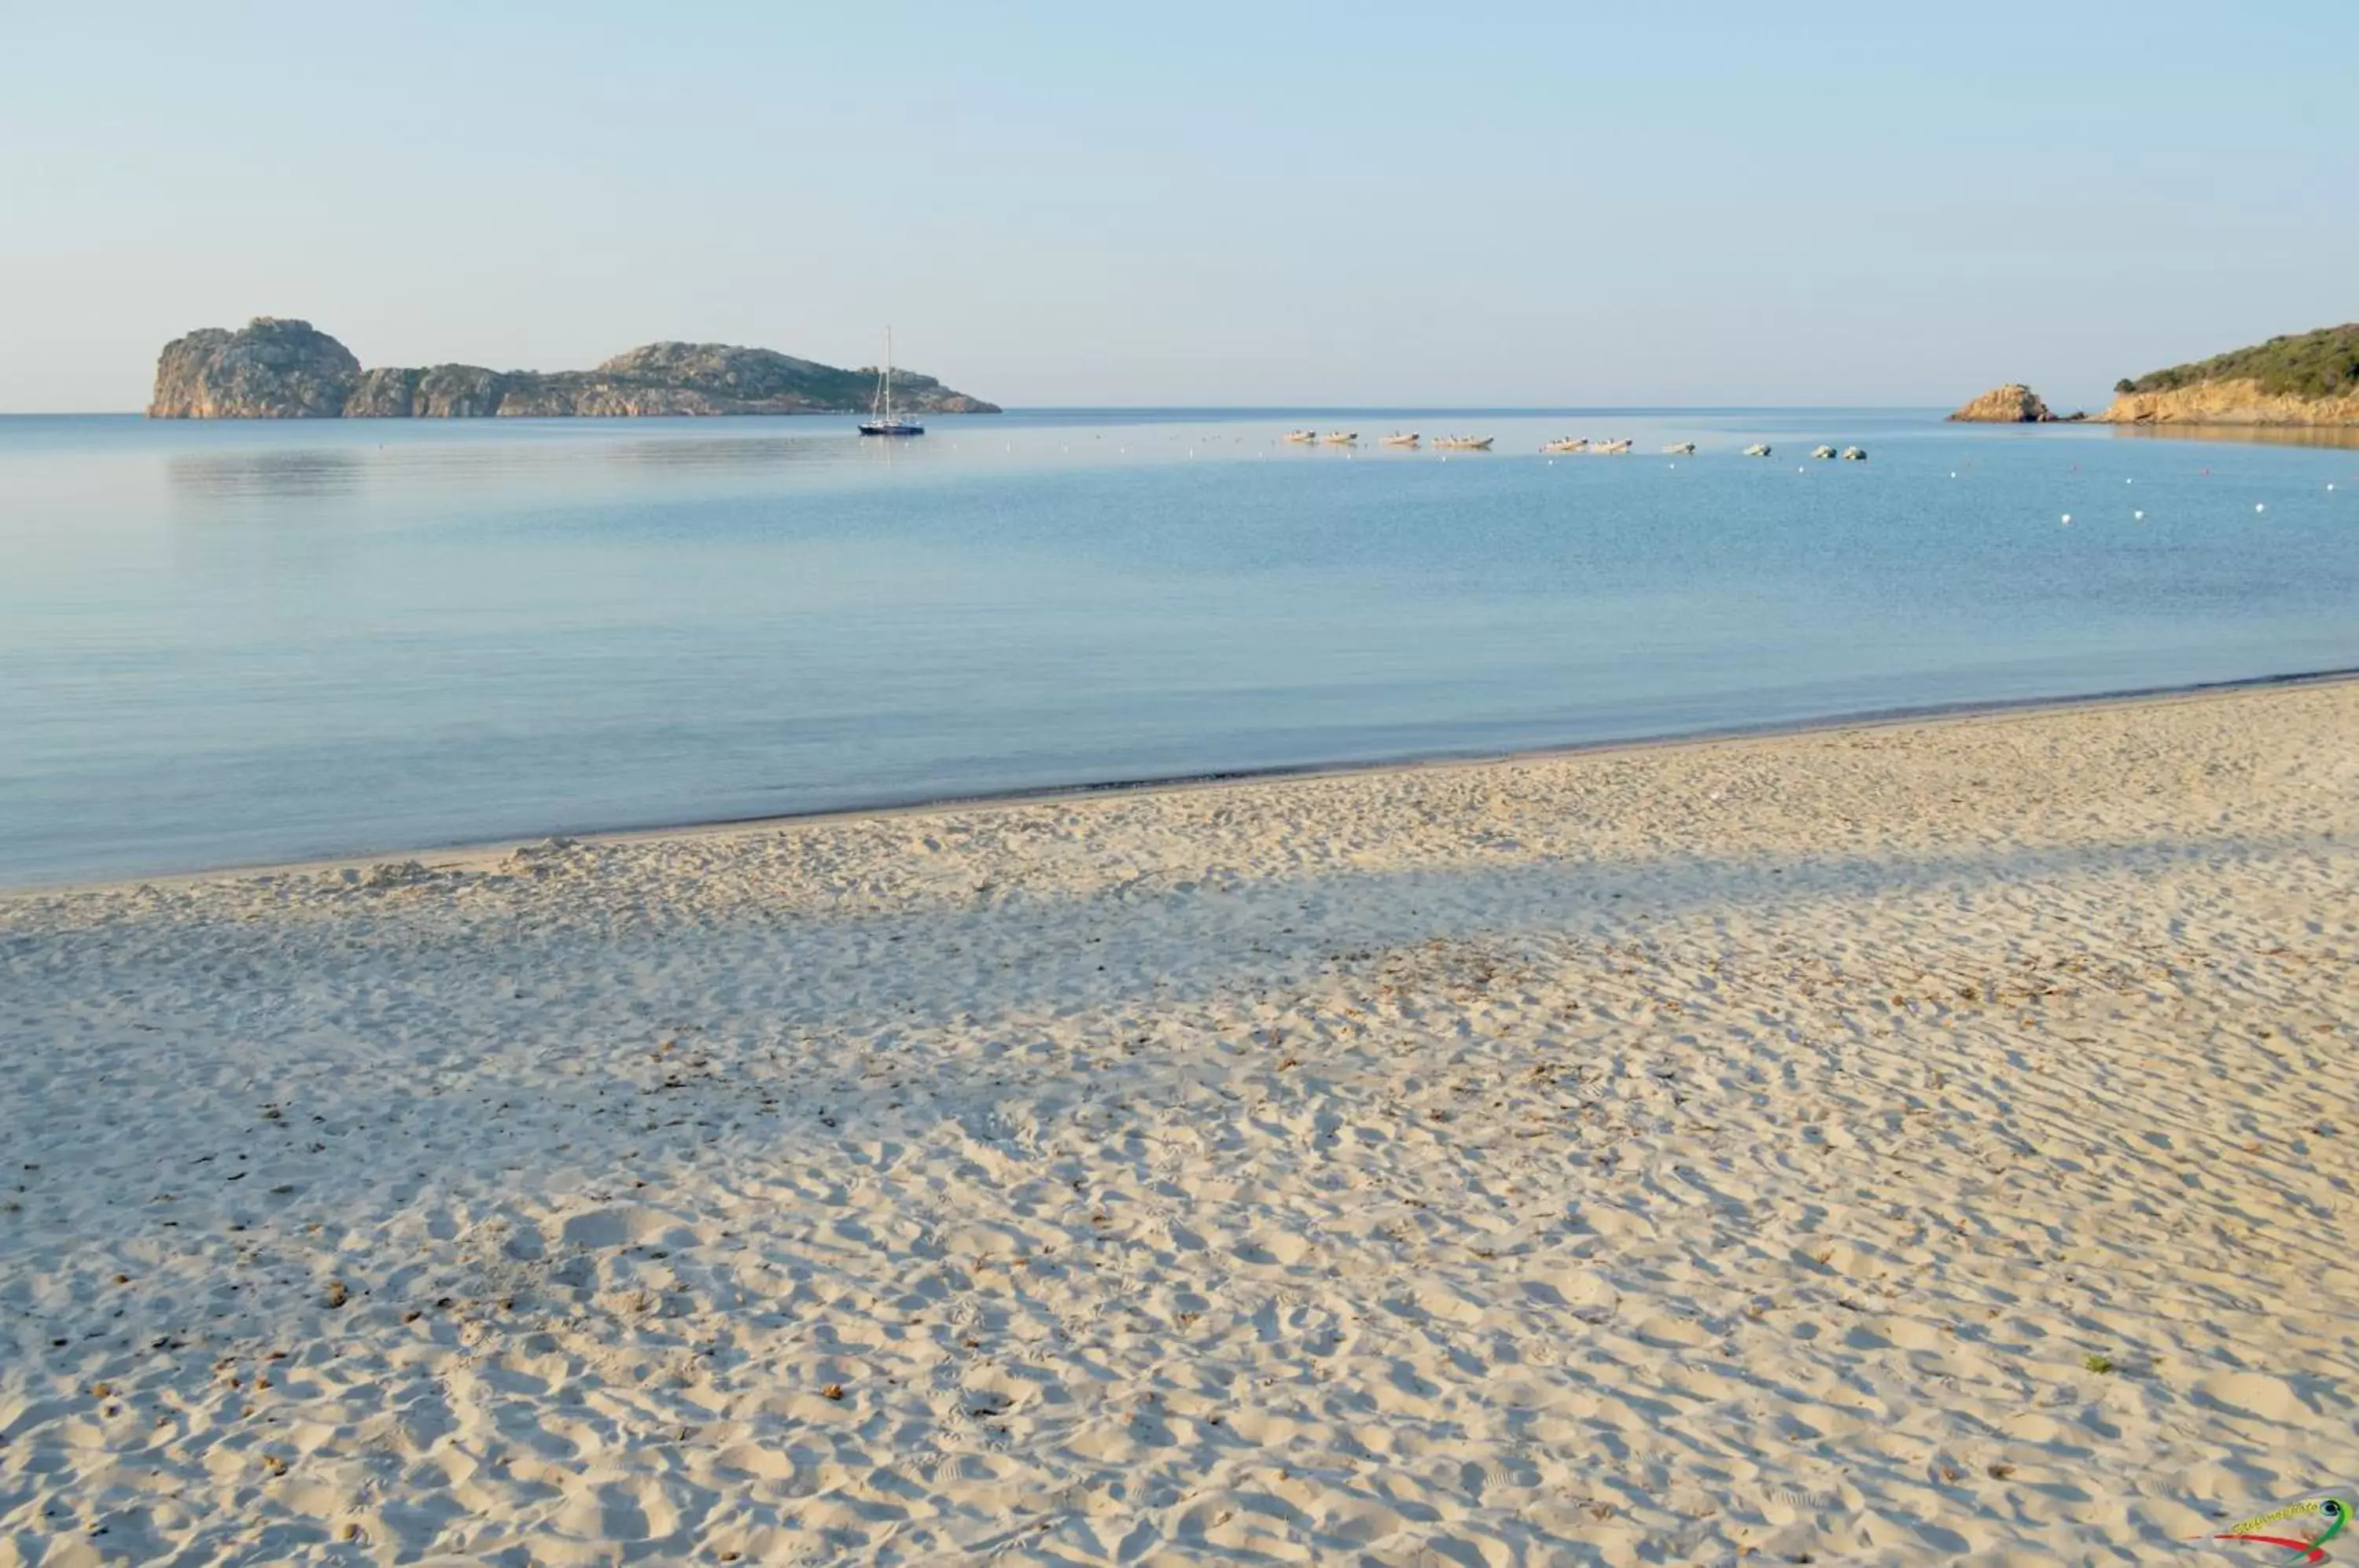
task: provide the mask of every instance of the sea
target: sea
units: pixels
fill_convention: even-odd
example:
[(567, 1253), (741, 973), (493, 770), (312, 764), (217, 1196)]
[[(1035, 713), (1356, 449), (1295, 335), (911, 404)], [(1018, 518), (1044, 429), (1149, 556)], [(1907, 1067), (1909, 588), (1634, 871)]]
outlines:
[[(133, 416), (0, 418), (0, 886), (20, 887), (1064, 788), (1582, 745), (2282, 676), (2359, 667), (2359, 452), (2346, 445), (2172, 439), (2093, 426), (1958, 427), (1928, 409), (1038, 410), (932, 420), (918, 440), (863, 440), (849, 419), (153, 422)], [(1633, 440), (1628, 456), (1542, 455), (1540, 442), (1562, 435)], [(1356, 448), (1288, 445), (1287, 430), (1356, 430)], [(1490, 434), (1490, 452), (1436, 452), (1432, 436)], [(1864, 448), (1865, 462), (1813, 460), (1819, 443)], [(1397, 429), (1429, 438), (1413, 452), (1376, 444)]]

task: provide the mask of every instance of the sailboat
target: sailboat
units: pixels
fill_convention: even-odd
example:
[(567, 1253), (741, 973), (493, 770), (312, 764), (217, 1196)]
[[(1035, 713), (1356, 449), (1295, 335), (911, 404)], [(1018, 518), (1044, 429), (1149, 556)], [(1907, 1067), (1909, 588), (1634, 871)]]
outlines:
[(859, 433), (864, 436), (896, 437), (911, 437), (924, 435), (924, 425), (895, 417), (892, 397), (892, 334), (888, 325), (886, 333), (886, 354), (872, 407), (872, 417), (859, 425)]

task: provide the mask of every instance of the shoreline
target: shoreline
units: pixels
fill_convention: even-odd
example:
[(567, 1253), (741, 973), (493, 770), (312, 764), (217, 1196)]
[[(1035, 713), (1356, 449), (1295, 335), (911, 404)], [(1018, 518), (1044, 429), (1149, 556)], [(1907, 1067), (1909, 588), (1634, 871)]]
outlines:
[(1781, 734), (535, 844), (462, 869), (147, 883), (0, 900), (0, 1559), (298, 1561), (1010, 1561), (2042, 1562), (2138, 1556), (2356, 1470), (2359, 1155), (2359, 680), (2314, 680)]
[(215, 881), (322, 874), (364, 866), (417, 861), (430, 870), (468, 869), (554, 840), (598, 845), (700, 838), (926, 813), (1161, 795), (1257, 784), (1492, 767), (1930, 724), (1964, 724), (2058, 712), (2169, 703), (2245, 691), (2337, 684), (2359, 680), (2359, 666), (2179, 685), (2126, 688), (2081, 695), (1947, 703), (1834, 715), (1826, 718), (1500, 750), (1487, 748), (1411, 754), (1357, 762), (1311, 763), (966, 794), (933, 795), (806, 811), (670, 821), (592, 828), (561, 828), (499, 838), (346, 852), (280, 861), (234, 862), (184, 871), (0, 886), (0, 907), (15, 899), (100, 892), (140, 887), (181, 887)]

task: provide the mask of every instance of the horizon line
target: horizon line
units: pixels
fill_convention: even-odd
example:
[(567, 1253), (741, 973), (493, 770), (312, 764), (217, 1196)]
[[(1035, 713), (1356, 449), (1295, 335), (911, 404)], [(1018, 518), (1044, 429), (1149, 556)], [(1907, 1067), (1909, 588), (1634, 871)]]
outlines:
[[(1365, 414), (1437, 413), (1454, 414), (1546, 414), (1585, 413), (1664, 414), (1851, 411), (1920, 412), (1947, 410), (1949, 404), (1882, 402), (1630, 404), (1616, 403), (1462, 404), (1413, 402), (1369, 404), (1303, 401), (1274, 404), (1140, 403), (1002, 405), (998, 413), (1203, 413), (1269, 415), (1309, 412)], [(155, 420), (160, 424), (404, 424), (501, 423), (503, 417), (348, 417), (340, 415), (311, 418), (230, 416)], [(564, 419), (586, 422), (620, 424), (660, 419), (708, 423), (723, 419), (778, 419), (855, 417), (857, 409), (714, 415), (506, 416), (508, 423)], [(0, 410), (0, 419), (149, 419), (144, 408), (38, 410)], [(929, 417), (989, 419), (995, 414), (938, 413)]]

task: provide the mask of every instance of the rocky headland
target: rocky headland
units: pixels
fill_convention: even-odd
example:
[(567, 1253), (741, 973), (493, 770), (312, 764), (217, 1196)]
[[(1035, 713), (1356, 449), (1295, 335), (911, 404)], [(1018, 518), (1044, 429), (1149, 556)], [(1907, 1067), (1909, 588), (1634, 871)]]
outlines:
[[(876, 376), (874, 367), (848, 370), (757, 348), (660, 342), (631, 350), (584, 372), (500, 371), (463, 365), (364, 369), (345, 345), (303, 321), (262, 317), (240, 330), (202, 329), (167, 343), (159, 357), (150, 418), (405, 418), (688, 416), (853, 412), (868, 408)], [(992, 413), (997, 406), (945, 387), (933, 377), (896, 370), (893, 382), (897, 407), (921, 413)]]
[(2098, 419), (2104, 422), (2143, 424), (2200, 424), (2256, 426), (2359, 425), (2359, 394), (2321, 398), (2267, 393), (2256, 379), (2237, 379), (2169, 390), (2119, 394)]
[(2099, 419), (2114, 423), (2246, 425), (2251, 426), (2359, 425), (2359, 322), (2298, 334), (2281, 335), (2256, 345), (2116, 383), (2114, 400)]

